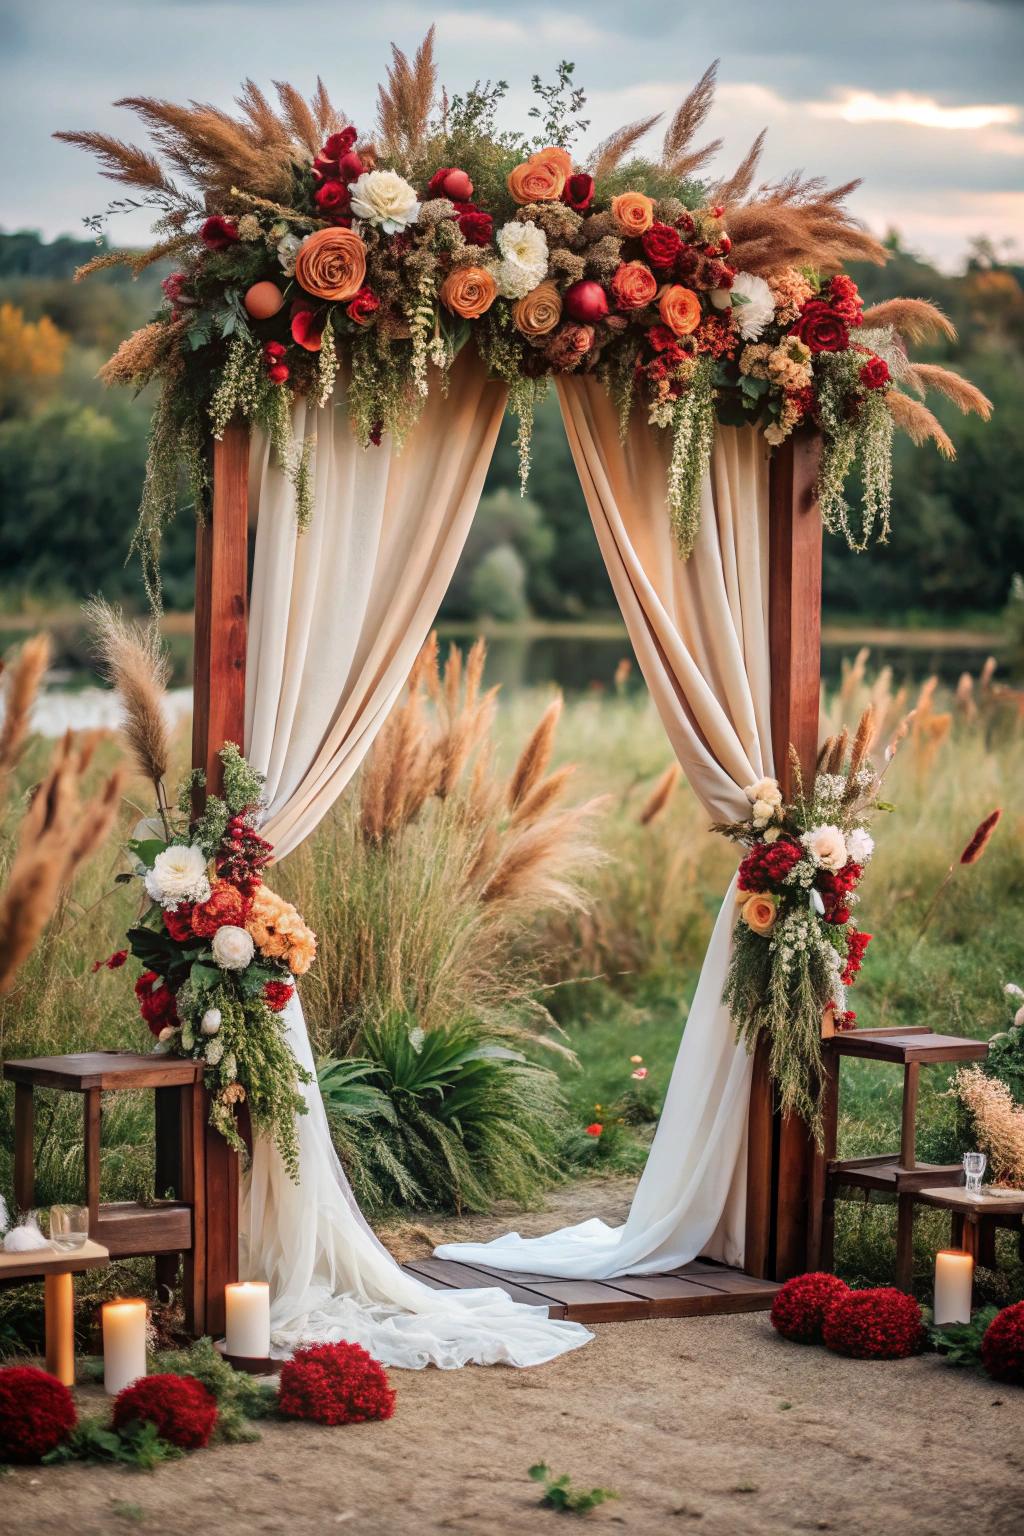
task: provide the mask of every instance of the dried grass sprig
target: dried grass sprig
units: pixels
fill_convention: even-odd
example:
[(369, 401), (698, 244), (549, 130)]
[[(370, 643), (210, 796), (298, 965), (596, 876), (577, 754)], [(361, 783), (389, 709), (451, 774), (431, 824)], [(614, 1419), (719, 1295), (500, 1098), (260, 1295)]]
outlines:
[(727, 205), (740, 202), (748, 195), (753, 185), (754, 177), (762, 155), (768, 129), (763, 129), (756, 137), (743, 159), (731, 176), (716, 189), (716, 198)]
[(897, 390), (889, 389), (883, 397), (896, 426), (907, 434), (918, 447), (931, 438), (946, 458), (955, 459), (956, 453), (953, 443), (933, 413), (922, 403)]
[(664, 170), (680, 179), (690, 176), (707, 162), (721, 147), (720, 139), (696, 151), (690, 148), (695, 135), (706, 119), (713, 103), (719, 61), (715, 60), (704, 73), (677, 110), (666, 132), (661, 161)]
[(430, 112), (436, 91), (436, 68), (433, 55), (435, 28), (431, 25), (411, 64), (405, 54), (392, 43), (392, 64), (388, 67), (388, 87), (378, 86), (378, 127), (385, 150), (410, 165), (421, 149), (425, 141)]
[(960, 865), (971, 865), (978, 862), (984, 854), (1002, 815), (1002, 808), (997, 808), (979, 824), (960, 857)]
[(578, 887), (565, 879), (563, 873), (570, 849), (574, 849), (576, 868), (599, 861), (597, 851), (587, 846), (583, 835), (593, 819), (611, 803), (611, 796), (599, 796), (556, 817), (527, 826), (506, 840), (492, 873), (481, 891), (481, 900), (488, 905), (534, 913), (542, 907), (569, 910), (580, 905), (583, 896)]
[(88, 150), (99, 158), (103, 167), (100, 174), (109, 179), (147, 190), (176, 194), (177, 190), (167, 177), (158, 159), (146, 151), (107, 134), (87, 131), (63, 131), (54, 133), (53, 138)]
[(897, 297), (868, 308), (863, 313), (862, 318), (864, 326), (875, 328), (890, 326), (912, 343), (920, 343), (942, 335), (953, 341), (957, 336), (956, 327), (938, 307), (926, 300), (901, 298)]
[(13, 668), (6, 669), (3, 724), (0, 728), (0, 781), (5, 780), (20, 757), (29, 733), (31, 712), (42, 680), (50, 661), (50, 638), (46, 633), (25, 640), (18, 660)]
[(861, 767), (869, 750), (869, 745), (874, 736), (875, 728), (875, 716), (873, 707), (869, 705), (864, 711), (860, 719), (854, 739), (851, 755), (849, 772), (851, 776), (857, 773)]
[(841, 205), (859, 183), (855, 181), (829, 190), (819, 179), (803, 180), (796, 175), (760, 189), (755, 197), (746, 202), (726, 200), (725, 224), (733, 244), (730, 259), (738, 268), (763, 275), (788, 266), (799, 267), (809, 265), (825, 272), (836, 270), (849, 261), (868, 261), (882, 266), (888, 258), (885, 248)]
[(610, 175), (634, 146), (660, 121), (664, 114), (658, 113), (622, 126), (609, 135), (595, 148), (587, 162), (589, 170), (597, 181)]
[(677, 760), (671, 764), (659, 777), (638, 815), (637, 820), (641, 826), (649, 826), (661, 815), (671, 800), (682, 773), (681, 766)]
[(167, 833), (165, 778), (171, 749), (171, 737), (164, 706), (171, 665), (156, 621), (145, 624), (125, 620), (122, 613), (99, 597), (85, 605), (86, 616), (95, 633), (95, 647), (103, 673), (122, 697), (125, 713), (122, 731), (138, 772), (153, 784)]
[(841, 772), (849, 738), (847, 729), (844, 725), (839, 735), (834, 740), (825, 768), (825, 772), (831, 775), (836, 775)]
[(294, 136), (309, 152), (311, 157), (316, 157), (325, 141), (316, 116), (310, 106), (296, 89), (287, 82), (275, 81), (274, 85), (281, 103), (282, 113)]
[(992, 402), (972, 383), (954, 371), (931, 364), (915, 363), (909, 367), (909, 374), (918, 382), (922, 389), (935, 389), (955, 403), (963, 414), (976, 413), (986, 422), (990, 417), (993, 409)]
[(552, 752), (555, 735), (563, 707), (563, 701), (560, 695), (549, 704), (537, 726), (524, 747), (515, 765), (507, 790), (507, 803), (510, 810), (514, 810), (530, 793), (544, 775)]

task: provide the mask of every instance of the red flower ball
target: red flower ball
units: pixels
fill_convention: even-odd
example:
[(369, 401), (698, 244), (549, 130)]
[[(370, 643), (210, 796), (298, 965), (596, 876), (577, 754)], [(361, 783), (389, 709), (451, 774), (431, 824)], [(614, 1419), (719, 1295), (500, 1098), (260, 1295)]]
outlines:
[(771, 1323), (785, 1337), (796, 1342), (820, 1344), (822, 1340), (822, 1327), (826, 1314), (835, 1303), (849, 1294), (849, 1286), (835, 1275), (821, 1272), (813, 1272), (796, 1276), (785, 1283), (776, 1296), (771, 1311)]
[(490, 215), (477, 211), (462, 214), (459, 218), (459, 228), (462, 235), (467, 244), (483, 247), (489, 243), (492, 237), (493, 229), (493, 220)]
[(361, 325), (366, 325), (370, 323), (371, 317), (380, 309), (380, 298), (370, 287), (361, 287), (347, 305), (346, 311), (350, 319)]
[(877, 390), (885, 388), (890, 381), (890, 374), (888, 366), (884, 359), (873, 356), (859, 369), (859, 379), (866, 389)]
[(267, 368), (267, 376), (270, 381), (275, 384), (281, 384), (287, 381), (290, 376), (290, 370), (286, 364), (274, 364)]
[(0, 1370), (0, 1461), (28, 1462), (37, 1460), (67, 1439), (77, 1423), (76, 1409), (70, 1391), (54, 1377), (34, 1367), (16, 1366)]
[(595, 1138), (599, 1138), (603, 1132), (603, 1124), (596, 1122), (589, 1125), (586, 1129), (586, 1134)]
[(568, 177), (562, 195), (562, 201), (576, 212), (583, 212), (589, 207), (594, 195), (595, 185), (593, 177), (586, 173), (576, 173)]
[(883, 1287), (853, 1291), (833, 1305), (824, 1316), (822, 1330), (824, 1344), (836, 1352), (856, 1358), (873, 1359), (889, 1359), (906, 1358), (918, 1352), (925, 1337), (919, 1305), (913, 1297), (895, 1288)]
[(789, 839), (780, 839), (771, 844), (756, 844), (744, 858), (739, 867), (738, 889), (761, 894), (775, 884), (780, 884), (800, 860), (803, 851)]
[(214, 251), (222, 251), (238, 241), (237, 227), (233, 219), (215, 215), (206, 220), (200, 232), (200, 237), (208, 249)]
[(661, 268), (670, 268), (675, 261), (682, 243), (678, 231), (671, 226), (656, 222), (642, 236), (642, 242), (645, 253), (652, 265)]
[(987, 1329), (982, 1342), (982, 1362), (985, 1369), (994, 1379), (1016, 1385), (1024, 1385), (1024, 1300), (1005, 1308), (998, 1313)]
[(112, 1423), (117, 1430), (134, 1421), (153, 1423), (161, 1437), (181, 1449), (196, 1449), (207, 1445), (218, 1417), (216, 1401), (206, 1387), (195, 1377), (170, 1374), (160, 1374), (145, 1377), (122, 1390), (115, 1399)]
[(831, 306), (819, 300), (811, 300), (803, 305), (800, 316), (790, 333), (802, 341), (812, 353), (845, 351), (849, 343), (849, 333), (847, 323)]
[(264, 1001), (272, 1012), (281, 1012), (293, 996), (295, 989), (291, 984), (281, 981), (272, 981), (265, 984), (263, 992)]
[(573, 284), (567, 289), (564, 298), (565, 309), (572, 318), (585, 324), (592, 324), (607, 315), (609, 306), (607, 295), (599, 283), (587, 279)]
[(268, 364), (282, 361), (287, 354), (287, 350), (285, 346), (278, 342), (270, 341), (265, 344), (263, 348), (263, 354), (264, 358)]
[(318, 1345), (298, 1350), (292, 1359), (282, 1365), (277, 1407), (285, 1416), (310, 1419), (333, 1426), (389, 1418), (393, 1415), (396, 1393), (390, 1386), (384, 1368), (357, 1344), (342, 1343)]

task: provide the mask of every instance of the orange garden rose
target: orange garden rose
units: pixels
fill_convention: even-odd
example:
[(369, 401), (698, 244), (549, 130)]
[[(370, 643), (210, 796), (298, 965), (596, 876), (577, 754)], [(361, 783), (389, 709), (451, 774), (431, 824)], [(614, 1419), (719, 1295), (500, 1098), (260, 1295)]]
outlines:
[(701, 320), (701, 308), (699, 299), (693, 291), (675, 283), (663, 289), (659, 298), (659, 311), (664, 324), (677, 336), (689, 335), (697, 328)]
[(456, 269), (445, 279), (440, 292), (441, 300), (450, 311), (465, 319), (476, 319), (488, 310), (497, 296), (498, 289), (494, 277), (482, 267), (467, 266)]
[(571, 157), (565, 149), (557, 146), (550, 146), (533, 153), (529, 158), (529, 163), (535, 165), (546, 165), (562, 173), (566, 181), (573, 173), (573, 166)]
[(657, 293), (658, 283), (650, 269), (643, 262), (633, 261), (619, 266), (612, 279), (611, 290), (620, 308), (629, 310), (642, 308), (653, 301)]
[(350, 229), (335, 227), (316, 231), (300, 247), (295, 259), (295, 278), (305, 290), (317, 298), (330, 301), (351, 300), (363, 285), (366, 273), (366, 249), (361, 239)]
[(539, 337), (552, 331), (562, 317), (562, 299), (555, 281), (546, 280), (537, 285), (531, 292), (514, 304), (512, 313), (514, 322), (520, 332), (529, 337)]
[(754, 894), (744, 904), (741, 911), (741, 918), (753, 932), (763, 936), (770, 934), (775, 925), (777, 917), (777, 906), (770, 896), (762, 894)]
[(640, 236), (652, 227), (654, 220), (655, 201), (644, 194), (635, 192), (627, 192), (611, 198), (611, 213), (618, 227), (627, 235)]
[[(537, 152), (529, 160), (515, 167), (509, 174), (507, 181), (510, 194), (516, 202), (523, 205), (556, 200), (561, 196), (568, 175), (571, 170), (571, 160), (567, 171), (564, 163), (570, 159), (563, 150), (552, 149)], [(561, 157), (552, 160), (551, 156)]]

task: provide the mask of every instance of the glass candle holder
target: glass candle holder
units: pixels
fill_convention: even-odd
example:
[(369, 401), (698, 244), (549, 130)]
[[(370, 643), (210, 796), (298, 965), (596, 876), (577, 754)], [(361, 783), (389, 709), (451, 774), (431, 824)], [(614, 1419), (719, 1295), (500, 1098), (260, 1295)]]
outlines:
[(50, 1242), (56, 1248), (62, 1251), (72, 1251), (82, 1247), (88, 1239), (89, 1229), (89, 1212), (87, 1207), (73, 1205), (55, 1204), (50, 1207), (49, 1219), (50, 1225)]
[(969, 1152), (964, 1154), (963, 1161), (965, 1176), (966, 1192), (970, 1194), (979, 1194), (981, 1190), (981, 1183), (987, 1164), (987, 1158), (985, 1154), (980, 1152)]

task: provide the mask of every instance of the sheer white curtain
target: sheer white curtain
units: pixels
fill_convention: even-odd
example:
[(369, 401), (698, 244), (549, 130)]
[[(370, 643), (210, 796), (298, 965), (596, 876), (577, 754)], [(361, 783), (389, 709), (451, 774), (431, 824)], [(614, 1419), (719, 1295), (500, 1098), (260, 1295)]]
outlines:
[[(506, 386), (487, 379), (474, 348), (466, 346), (451, 371), (448, 396), (442, 398), (435, 373), (422, 418), (399, 455), (389, 440), (363, 451), (356, 446), (343, 405), (295, 405), (296, 436), (317, 435), (314, 509), (311, 527), (298, 536), (293, 489), (260, 440), (253, 441), (249, 496), (257, 524), (247, 664), (246, 753), (266, 776), (270, 810), (262, 830), (281, 858), (308, 836), (354, 774), (402, 689), (457, 564), (483, 485), (505, 404)], [(385, 1364), (412, 1368), (502, 1362), (520, 1367), (540, 1363), (585, 1343), (592, 1336), (578, 1324), (548, 1320), (546, 1308), (517, 1306), (500, 1290), (435, 1291), (402, 1271), (363, 1220), (333, 1148), (316, 1080), (304, 1089), (308, 1113), (297, 1117), (300, 1180), (291, 1180), (274, 1145), (258, 1138), (241, 1194), (241, 1271), (248, 1278), (269, 1281), (274, 1352), (286, 1354), (303, 1342), (345, 1339), (360, 1343)], [(283, 1017), (295, 1056), (311, 1071), (314, 1063), (297, 994)]]
[[(702, 494), (702, 528), (689, 560), (679, 560), (665, 507), (670, 443), (656, 439), (638, 412), (631, 420), (625, 442), (620, 441), (616, 408), (597, 379), (568, 377), (558, 383), (563, 419), (599, 542), (639, 663), (677, 756), (710, 820), (733, 820), (749, 812), (743, 787), (772, 772), (768, 634), (768, 463), (763, 439), (750, 429), (719, 428)], [(734, 879), (716, 922), (678, 1054), (655, 1139), (627, 1221), (615, 1229), (596, 1219), (532, 1240), (511, 1234), (488, 1244), (443, 1245), (435, 1251), (441, 1257), (572, 1278), (601, 1278), (669, 1269), (703, 1254), (737, 1265), (743, 1262), (746, 1179), (746, 1129), (752, 1065), (721, 1002), (735, 918)]]

